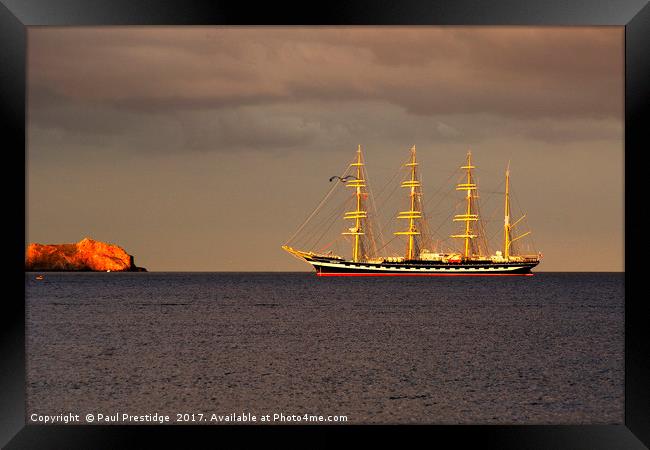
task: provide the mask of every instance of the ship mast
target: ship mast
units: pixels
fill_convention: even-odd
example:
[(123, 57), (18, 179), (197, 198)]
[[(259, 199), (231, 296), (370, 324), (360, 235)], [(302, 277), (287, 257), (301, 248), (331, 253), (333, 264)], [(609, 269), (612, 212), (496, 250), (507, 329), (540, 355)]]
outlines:
[(451, 235), (451, 237), (464, 239), (464, 257), (467, 259), (470, 255), (470, 240), (475, 238), (478, 236), (472, 232), (471, 223), (478, 221), (478, 214), (474, 214), (472, 211), (472, 191), (476, 191), (476, 185), (473, 181), (471, 171), (476, 167), (471, 165), (471, 151), (467, 152), (466, 165), (460, 167), (467, 171), (467, 176), (466, 183), (458, 183), (455, 190), (462, 191), (466, 191), (466, 214), (455, 215), (453, 221), (458, 221), (465, 222), (465, 227), (464, 234)]
[(341, 233), (344, 235), (354, 235), (352, 255), (353, 262), (357, 262), (360, 260), (361, 248), (361, 242), (360, 237), (366, 233), (362, 228), (362, 219), (367, 219), (367, 210), (362, 209), (363, 205), (363, 195), (362, 188), (366, 186), (365, 181), (362, 176), (364, 163), (362, 162), (361, 145), (358, 145), (356, 161), (350, 164), (350, 168), (354, 167), (356, 170), (356, 178), (346, 182), (346, 186), (355, 188), (356, 192), (356, 209), (353, 211), (345, 212), (344, 219), (350, 219), (355, 221), (355, 225), (346, 232)]
[(504, 257), (507, 261), (509, 257), (511, 237), (510, 230), (511, 230), (510, 219), (510, 206), (509, 191), (510, 165), (509, 162), (505, 174), (505, 195), (504, 218)]
[(408, 219), (409, 223), (407, 230), (393, 233), (396, 235), (404, 235), (408, 236), (408, 240), (406, 252), (406, 259), (411, 260), (415, 258), (415, 236), (420, 235), (420, 231), (415, 227), (415, 219), (422, 219), (422, 211), (416, 209), (418, 197), (422, 194), (419, 189), (421, 185), (417, 175), (416, 149), (415, 144), (411, 149), (411, 156), (410, 161), (404, 165), (410, 168), (410, 179), (402, 182), (401, 187), (410, 188), (410, 210), (399, 212), (397, 219)]
[(509, 183), (510, 177), (509, 162), (506, 171), (505, 196), (504, 219), (504, 250), (503, 255), (506, 260), (509, 260), (511, 256), (511, 249), (512, 243), (530, 234), (530, 231), (519, 235), (513, 239), (512, 237), (511, 230), (525, 218), (527, 214), (525, 214), (513, 223), (510, 223), (510, 188)]

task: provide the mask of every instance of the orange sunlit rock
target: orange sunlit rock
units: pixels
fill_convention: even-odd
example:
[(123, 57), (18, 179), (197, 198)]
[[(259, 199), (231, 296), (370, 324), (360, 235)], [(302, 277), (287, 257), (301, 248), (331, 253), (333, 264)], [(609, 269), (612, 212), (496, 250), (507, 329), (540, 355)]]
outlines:
[(77, 243), (65, 244), (46, 245), (35, 243), (30, 243), (27, 249), (25, 261), (25, 270), (30, 271), (109, 271), (113, 272), (122, 271), (146, 271), (146, 269), (135, 266), (133, 256), (129, 255), (119, 246), (98, 241), (89, 238), (85, 238)]

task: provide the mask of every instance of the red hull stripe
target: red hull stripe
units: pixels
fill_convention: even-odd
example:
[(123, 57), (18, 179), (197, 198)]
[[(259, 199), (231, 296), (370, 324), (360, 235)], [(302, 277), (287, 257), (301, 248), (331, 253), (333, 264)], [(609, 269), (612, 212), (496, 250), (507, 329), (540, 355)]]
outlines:
[(317, 276), (533, 276), (533, 273), (519, 274), (502, 273), (488, 274), (468, 274), (457, 273), (453, 274), (451, 273), (447, 274), (437, 273), (323, 273), (317, 272)]

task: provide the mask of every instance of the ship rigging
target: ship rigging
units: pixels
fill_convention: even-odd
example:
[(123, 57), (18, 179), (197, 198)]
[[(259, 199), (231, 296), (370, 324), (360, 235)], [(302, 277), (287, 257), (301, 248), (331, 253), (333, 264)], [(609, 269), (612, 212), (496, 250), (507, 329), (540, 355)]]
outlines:
[[(317, 207), (282, 248), (292, 255), (312, 265), (319, 276), (449, 276), (532, 275), (531, 269), (538, 265), (542, 254), (523, 254), (516, 251), (512, 243), (530, 235), (529, 231), (514, 236), (513, 230), (526, 216), (525, 214), (511, 224), (510, 162), (506, 167), (503, 216), (503, 241), (500, 249), (490, 255), (484, 223), (481, 218), (478, 200), (478, 184), (475, 177), (471, 151), (467, 153), (464, 164), (460, 167), (463, 177), (454, 189), (463, 194), (460, 213), (453, 216), (452, 222), (460, 224), (460, 231), (448, 236), (459, 244), (455, 249), (445, 249), (434, 243), (425, 211), (419, 165), (415, 146), (411, 147), (409, 157), (402, 168), (407, 173), (399, 185), (407, 191), (407, 208), (392, 216), (404, 225), (393, 232), (394, 238), (404, 239), (403, 255), (392, 254), (386, 250), (387, 244), (383, 242), (381, 227), (376, 226), (377, 214), (369, 184), (368, 176), (362, 150), (359, 144), (354, 158), (343, 174), (330, 177), (330, 182), (335, 181), (333, 186)], [(346, 258), (334, 252), (330, 247), (337, 239), (324, 246), (299, 250), (296, 239), (329, 200), (340, 183), (351, 190), (351, 195), (347, 196), (343, 218), (351, 225), (339, 234), (351, 245), (350, 257)], [(338, 215), (337, 209), (326, 215), (330, 220)], [(315, 230), (320, 235), (316, 245), (325, 234)], [(332, 221), (326, 231), (332, 227)]]

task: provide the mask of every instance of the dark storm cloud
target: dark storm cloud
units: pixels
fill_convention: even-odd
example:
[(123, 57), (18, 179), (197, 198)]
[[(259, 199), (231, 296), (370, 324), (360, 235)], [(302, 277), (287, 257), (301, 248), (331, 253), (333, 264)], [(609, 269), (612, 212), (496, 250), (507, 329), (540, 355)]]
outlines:
[(520, 117), (619, 117), (622, 110), (622, 30), (610, 28), (428, 28), (261, 28), (174, 28), (30, 29), (29, 49), (30, 87), (44, 86), (72, 101), (90, 101), (122, 107), (128, 110), (151, 111), (204, 108), (208, 109), (287, 102), (369, 100), (391, 103), (415, 114), (483, 113)]

